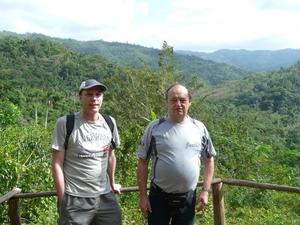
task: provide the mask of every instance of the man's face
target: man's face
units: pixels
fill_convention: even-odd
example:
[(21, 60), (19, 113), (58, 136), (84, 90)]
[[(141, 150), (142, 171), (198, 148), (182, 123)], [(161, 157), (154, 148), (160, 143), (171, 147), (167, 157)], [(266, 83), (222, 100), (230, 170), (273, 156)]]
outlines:
[(103, 93), (100, 87), (98, 86), (93, 87), (88, 89), (83, 89), (79, 98), (82, 105), (83, 112), (89, 114), (93, 114), (98, 113), (102, 105), (103, 99)]
[(176, 85), (170, 89), (167, 95), (167, 99), (166, 103), (169, 113), (169, 117), (172, 121), (179, 122), (184, 121), (187, 115), (188, 111), (189, 108), (191, 104), (191, 100), (189, 97), (188, 91), (185, 87), (180, 85)]

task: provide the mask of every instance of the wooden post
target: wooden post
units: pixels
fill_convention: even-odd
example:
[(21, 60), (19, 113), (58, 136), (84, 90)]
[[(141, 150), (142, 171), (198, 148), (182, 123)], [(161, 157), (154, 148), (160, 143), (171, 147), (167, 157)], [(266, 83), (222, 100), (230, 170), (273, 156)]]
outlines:
[(10, 222), (11, 225), (21, 225), (20, 209), (19, 198), (13, 198), (8, 201), (9, 208), (9, 212)]
[(214, 225), (224, 225), (226, 224), (225, 219), (225, 214), (223, 188), (223, 183), (221, 182), (222, 183), (212, 184), (213, 200), (214, 218)]

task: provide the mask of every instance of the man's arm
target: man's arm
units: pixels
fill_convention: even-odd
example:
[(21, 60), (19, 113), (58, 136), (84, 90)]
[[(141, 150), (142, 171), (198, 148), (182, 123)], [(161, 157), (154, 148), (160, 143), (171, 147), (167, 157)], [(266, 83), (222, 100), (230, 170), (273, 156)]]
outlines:
[[(210, 188), (214, 173), (214, 158), (212, 157), (210, 158), (203, 158), (204, 172), (204, 177), (203, 188)], [(197, 211), (201, 211), (208, 203), (208, 199), (209, 195), (208, 191), (202, 191), (199, 197), (196, 202), (196, 204), (197, 206), (200, 202), (201, 204), (197, 209)]]
[(63, 167), (65, 152), (53, 149), (52, 152), (52, 173), (56, 190), (57, 195), (58, 197), (59, 203), (61, 205), (65, 190), (64, 174), (63, 171)]
[(140, 201), (139, 205), (141, 210), (143, 214), (147, 217), (149, 212), (152, 212), (151, 206), (147, 195), (147, 186), (148, 172), (148, 168), (149, 160), (139, 158), (138, 162), (137, 171), (137, 176), (139, 189), (140, 197)]
[(109, 153), (108, 164), (107, 171), (110, 181), (111, 186), (114, 192), (114, 193), (119, 194), (121, 193), (121, 189), (120, 191), (121, 185), (117, 184), (115, 184), (115, 179), (114, 174), (115, 176), (116, 162), (116, 157), (114, 151), (114, 149), (110, 148)]

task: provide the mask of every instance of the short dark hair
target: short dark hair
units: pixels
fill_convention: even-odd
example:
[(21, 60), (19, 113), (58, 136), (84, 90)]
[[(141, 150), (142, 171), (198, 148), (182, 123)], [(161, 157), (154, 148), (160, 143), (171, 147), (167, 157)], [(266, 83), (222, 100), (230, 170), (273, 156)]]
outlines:
[(176, 86), (182, 86), (186, 88), (188, 92), (188, 95), (189, 99), (192, 99), (192, 96), (190, 91), (188, 87), (185, 85), (181, 83), (175, 83), (177, 84), (172, 84), (172, 85), (168, 87), (165, 93), (165, 98), (166, 102), (168, 98), (168, 93), (170, 90), (172, 88)]

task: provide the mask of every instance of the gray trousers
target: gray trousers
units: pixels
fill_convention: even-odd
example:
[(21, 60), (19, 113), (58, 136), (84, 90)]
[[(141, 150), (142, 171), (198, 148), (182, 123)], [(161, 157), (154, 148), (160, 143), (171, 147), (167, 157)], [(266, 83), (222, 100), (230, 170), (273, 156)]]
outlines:
[(95, 198), (84, 198), (80, 197), (72, 196), (65, 194), (61, 205), (58, 204), (58, 213), (59, 211), (58, 225), (109, 225), (122, 225), (122, 219), (121, 208), (112, 190), (111, 192), (100, 196)]

